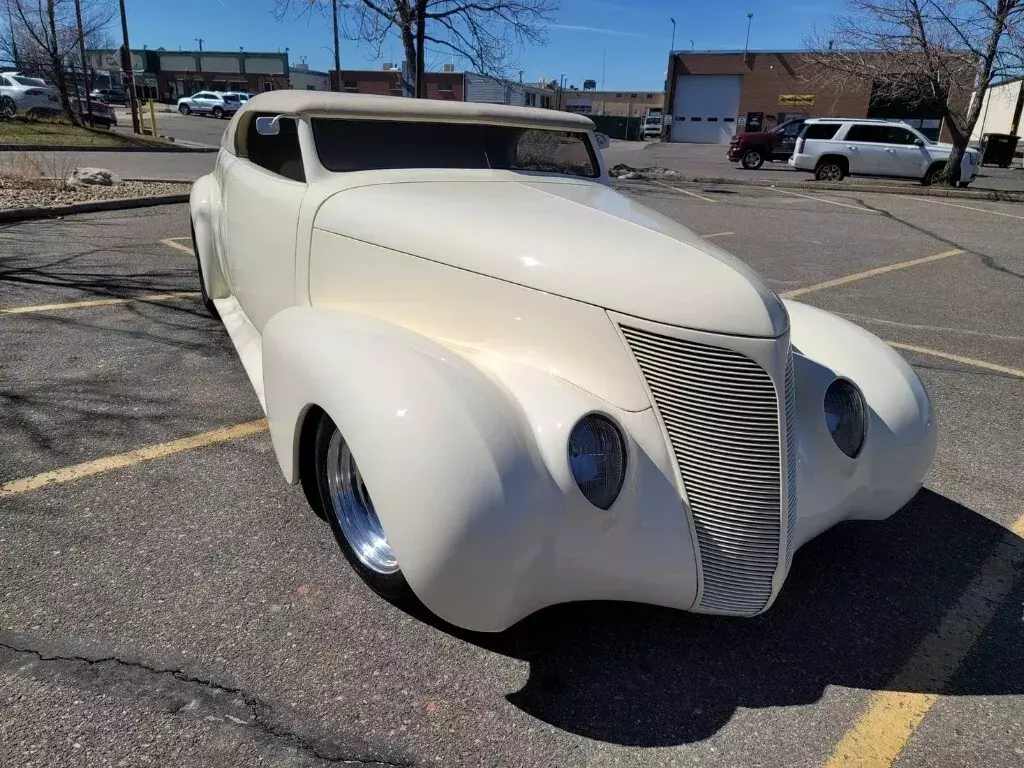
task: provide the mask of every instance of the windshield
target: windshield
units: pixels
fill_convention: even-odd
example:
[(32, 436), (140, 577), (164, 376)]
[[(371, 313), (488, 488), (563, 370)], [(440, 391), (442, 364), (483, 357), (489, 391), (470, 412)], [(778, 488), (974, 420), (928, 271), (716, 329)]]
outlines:
[(46, 85), (44, 80), (20, 76), (15, 75), (11, 77), (21, 85), (38, 87)]
[(475, 124), (329, 119), (312, 119), (313, 133), (320, 161), (328, 170), (339, 172), (384, 169), (500, 169), (545, 172), (595, 178), (599, 175), (599, 166), (586, 134), (569, 131)]

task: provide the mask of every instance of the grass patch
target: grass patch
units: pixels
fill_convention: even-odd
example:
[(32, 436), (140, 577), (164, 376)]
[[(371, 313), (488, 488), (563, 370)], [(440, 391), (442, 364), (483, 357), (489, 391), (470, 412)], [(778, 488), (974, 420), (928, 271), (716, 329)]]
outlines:
[(97, 148), (123, 148), (140, 147), (163, 148), (174, 145), (168, 142), (118, 133), (111, 131), (76, 126), (64, 121), (55, 119), (43, 120), (34, 120), (22, 118), (0, 120), (0, 144), (23, 145), (27, 148), (42, 148), (56, 146), (72, 146), (84, 149)]

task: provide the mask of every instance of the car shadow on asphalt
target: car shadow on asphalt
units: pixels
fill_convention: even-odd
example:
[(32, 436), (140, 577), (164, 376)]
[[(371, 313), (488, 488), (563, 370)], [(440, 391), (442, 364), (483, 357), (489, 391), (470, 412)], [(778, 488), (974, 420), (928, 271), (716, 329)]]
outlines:
[[(777, 603), (764, 615), (750, 619), (705, 616), (635, 604), (585, 603), (551, 607), (527, 618), (500, 635), (468, 633), (427, 618), (443, 630), (492, 651), (530, 662), (528, 683), (506, 699), (526, 713), (571, 733), (614, 744), (650, 747), (672, 746), (707, 739), (728, 723), (737, 709), (806, 705), (818, 701), (829, 686), (956, 695), (1010, 695), (1024, 693), (1024, 668), (997, 653), (970, 655), (966, 671), (950, 679), (902, 675), (896, 688), (891, 682), (922, 641), (935, 629), (999, 544), (1022, 548), (1024, 543), (996, 523), (939, 494), (925, 489), (889, 521), (844, 523), (800, 549)], [(1020, 621), (999, 620), (1006, 612), (1017, 614), (1023, 591), (1019, 584), (985, 634), (982, 645), (1003, 649), (1020, 647)]]

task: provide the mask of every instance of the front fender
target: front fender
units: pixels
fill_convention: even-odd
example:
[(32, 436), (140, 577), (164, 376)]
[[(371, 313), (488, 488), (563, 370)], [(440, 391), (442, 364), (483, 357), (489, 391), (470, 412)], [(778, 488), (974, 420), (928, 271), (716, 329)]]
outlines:
[[(843, 519), (882, 519), (897, 511), (918, 491), (935, 455), (937, 438), (931, 401), (917, 374), (892, 348), (864, 329), (830, 313), (798, 302), (784, 301), (790, 317), (797, 399), (798, 487), (798, 514), (797, 543), (801, 544)], [(864, 446), (856, 459), (849, 459), (835, 446), (824, 422), (823, 405), (825, 390), (837, 376), (847, 378), (860, 388), (868, 408), (868, 423)]]
[[(289, 481), (298, 481), (298, 442), (305, 412), (314, 404), (328, 413), (349, 442), (406, 579), (421, 601), (440, 618), (469, 629), (498, 632), (545, 605), (572, 600), (621, 598), (689, 609), (696, 594), (695, 557), (686, 517), (672, 478), (671, 462), (654, 411), (623, 412), (555, 376), (502, 360), (472, 360), (417, 334), (379, 320), (339, 310), (289, 308), (269, 320), (263, 336), (263, 371), (268, 419), (275, 451)], [(566, 452), (567, 433), (580, 417), (597, 410), (617, 419), (627, 440), (627, 478), (619, 498), (606, 513), (588, 504), (569, 473)]]
[(224, 298), (230, 295), (230, 290), (220, 268), (217, 243), (217, 229), (214, 217), (220, 206), (220, 198), (214, 174), (207, 174), (194, 181), (190, 195), (190, 212), (194, 236), (194, 244), (208, 295), (213, 299)]

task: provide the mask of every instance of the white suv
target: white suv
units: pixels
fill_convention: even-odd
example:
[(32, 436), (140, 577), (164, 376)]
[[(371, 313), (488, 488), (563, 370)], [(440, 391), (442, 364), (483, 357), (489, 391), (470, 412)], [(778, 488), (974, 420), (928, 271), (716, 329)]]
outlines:
[(23, 76), (17, 72), (2, 72), (0, 76), (0, 117), (11, 117), (17, 114), (28, 114), (55, 111), (60, 109), (56, 92), (40, 79)]
[[(819, 181), (839, 181), (847, 175), (879, 176), (915, 179), (926, 185), (931, 184), (944, 166), (953, 148), (951, 144), (933, 142), (905, 123), (865, 119), (833, 119), (822, 118), (807, 120), (796, 142), (794, 153), (788, 161), (794, 168), (813, 172)], [(978, 172), (980, 156), (977, 150), (967, 149), (962, 162), (959, 185), (964, 188), (974, 180)]]

